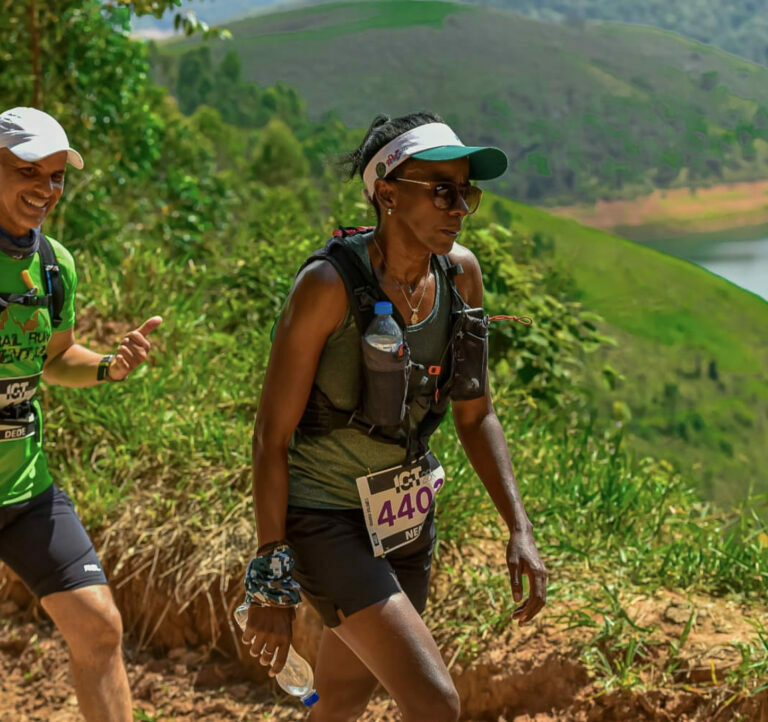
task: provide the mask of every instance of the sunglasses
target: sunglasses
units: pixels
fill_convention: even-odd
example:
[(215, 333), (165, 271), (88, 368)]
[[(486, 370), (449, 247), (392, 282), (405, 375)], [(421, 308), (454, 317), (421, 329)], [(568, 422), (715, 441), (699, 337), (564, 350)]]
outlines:
[(469, 184), (459, 184), (448, 181), (425, 181), (399, 177), (388, 179), (389, 180), (412, 183), (430, 187), (432, 191), (432, 200), (435, 207), (441, 210), (449, 210), (457, 206), (460, 197), (467, 208), (467, 213), (472, 214), (478, 209), (482, 194), (482, 189)]

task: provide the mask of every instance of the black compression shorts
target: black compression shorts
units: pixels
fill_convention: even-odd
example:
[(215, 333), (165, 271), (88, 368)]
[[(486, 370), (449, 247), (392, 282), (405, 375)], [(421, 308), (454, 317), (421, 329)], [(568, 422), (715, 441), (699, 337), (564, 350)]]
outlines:
[(0, 507), (0, 559), (16, 572), (38, 598), (54, 593), (94, 585), (106, 585), (107, 581), (92, 543), (80, 520), (68, 495), (53, 483), (48, 489), (26, 501)]
[(407, 545), (391, 551), (384, 557), (374, 557), (361, 509), (331, 510), (288, 507), (286, 519), (286, 539), (291, 547), (295, 558), (294, 579), (299, 582), (304, 596), (321, 615), (325, 624), (330, 627), (340, 624), (337, 610), (348, 616), (399, 592), (404, 592), (419, 613), (423, 613), (428, 595), (432, 553), (435, 539), (434, 508), (429, 512), (419, 537)]

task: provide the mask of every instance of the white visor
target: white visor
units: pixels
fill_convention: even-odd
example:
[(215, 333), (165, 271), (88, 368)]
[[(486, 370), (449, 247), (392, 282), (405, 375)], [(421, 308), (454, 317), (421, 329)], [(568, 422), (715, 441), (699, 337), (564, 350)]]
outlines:
[(376, 178), (386, 178), (397, 167), (409, 158), (435, 162), (456, 160), (462, 158), (469, 159), (469, 180), (490, 180), (501, 176), (507, 169), (508, 161), (504, 152), (495, 147), (475, 146), (465, 146), (451, 128), (443, 123), (429, 123), (405, 132), (383, 147), (366, 166), (363, 175), (368, 201), (373, 202)]
[(464, 146), (456, 134), (448, 125), (441, 123), (429, 123), (415, 128), (400, 135), (380, 149), (367, 165), (363, 174), (363, 180), (370, 200), (374, 198), (374, 186), (376, 178), (383, 178), (406, 160), (418, 152), (442, 146)]
[(85, 166), (81, 155), (70, 146), (66, 133), (58, 121), (48, 114), (34, 108), (18, 107), (6, 111), (0, 114), (0, 148), (7, 148), (20, 159), (30, 162), (35, 162), (59, 152), (66, 151), (68, 162), (79, 170)]

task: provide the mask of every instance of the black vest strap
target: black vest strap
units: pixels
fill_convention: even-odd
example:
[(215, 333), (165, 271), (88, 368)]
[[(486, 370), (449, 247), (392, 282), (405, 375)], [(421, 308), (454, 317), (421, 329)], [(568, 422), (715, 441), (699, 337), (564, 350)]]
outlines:
[(49, 241), (45, 235), (41, 235), (39, 250), (41, 269), (45, 293), (49, 298), (48, 303), (52, 326), (55, 330), (62, 322), (61, 312), (64, 304), (64, 289), (60, 271), (54, 251)]
[[(354, 428), (378, 440), (403, 446), (406, 450), (408, 461), (425, 454), (428, 449), (428, 441), (444, 417), (448, 407), (448, 396), (440, 397), (439, 392), (431, 403), (428, 411), (417, 427), (410, 427), (409, 416), (400, 427), (372, 427), (356, 415), (356, 410), (347, 411), (334, 408), (327, 396), (314, 384), (298, 429), (305, 434), (323, 434), (337, 428)], [(374, 317), (373, 309), (376, 302), (389, 300), (380, 287), (377, 280), (354, 251), (348, 248), (344, 238), (371, 229), (359, 228), (341, 228), (323, 247), (317, 251), (301, 266), (300, 271), (315, 260), (326, 260), (336, 269), (344, 283), (349, 301), (349, 307), (361, 337)], [(437, 266), (450, 286), (452, 302), (451, 311), (452, 317), (466, 306), (456, 288), (454, 277), (464, 272), (460, 264), (452, 264), (447, 255), (437, 255)], [(393, 316), (403, 330), (407, 327), (404, 320), (393, 303)], [(449, 355), (450, 341), (442, 355), (445, 360)]]

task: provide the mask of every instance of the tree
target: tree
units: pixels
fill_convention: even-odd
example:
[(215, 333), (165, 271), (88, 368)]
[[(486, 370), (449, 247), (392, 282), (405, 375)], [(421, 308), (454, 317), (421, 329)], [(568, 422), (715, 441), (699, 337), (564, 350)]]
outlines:
[(254, 150), (253, 165), (253, 172), (256, 178), (268, 185), (284, 185), (307, 176), (308, 163), (300, 143), (293, 134), (290, 128), (280, 119), (272, 119), (260, 133)]

